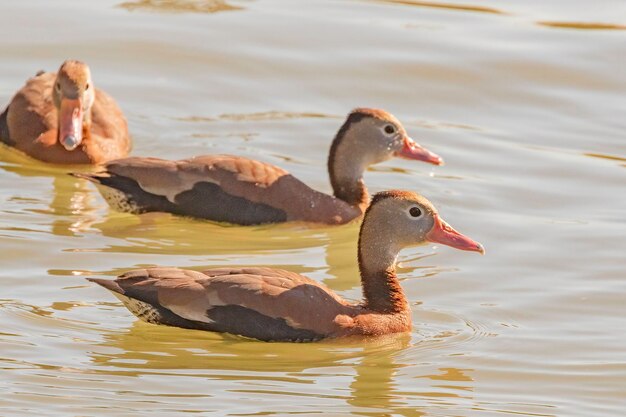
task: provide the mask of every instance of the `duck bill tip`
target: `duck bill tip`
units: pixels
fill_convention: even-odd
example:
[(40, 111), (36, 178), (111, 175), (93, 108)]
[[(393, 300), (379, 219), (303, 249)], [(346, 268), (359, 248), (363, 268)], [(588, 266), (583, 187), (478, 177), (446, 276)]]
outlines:
[(82, 141), (83, 117), (82, 103), (80, 99), (74, 99), (62, 98), (59, 113), (59, 142), (66, 150), (71, 151), (77, 148)]
[(405, 136), (403, 140), (403, 145), (401, 150), (396, 152), (395, 155), (401, 158), (413, 160), (417, 160), (440, 166), (444, 164), (443, 158), (418, 144), (414, 140), (407, 136)]
[(486, 252), (482, 244), (458, 232), (437, 215), (435, 215), (435, 223), (430, 232), (427, 233), (426, 238), (430, 242), (443, 244), (460, 250), (479, 252), (483, 256)]

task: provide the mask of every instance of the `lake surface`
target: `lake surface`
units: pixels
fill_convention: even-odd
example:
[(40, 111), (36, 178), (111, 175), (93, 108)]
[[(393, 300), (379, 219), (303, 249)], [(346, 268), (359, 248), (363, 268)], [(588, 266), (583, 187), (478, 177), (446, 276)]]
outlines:
[(298, 224), (247, 228), (228, 227), (161, 214), (134, 216), (111, 211), (91, 185), (66, 175), (67, 169), (34, 162), (6, 148), (0, 149), (0, 416), (348, 415), (375, 416), (624, 416), (626, 406), (626, 3), (620, 0), (582, 1), (302, 1), (49, 1), (25, 0), (0, 4), (0, 106), (4, 106), (22, 83), (40, 69), (55, 70), (66, 57), (89, 62), (95, 83), (113, 95), (127, 115), (135, 143), (133, 155), (181, 158), (206, 153), (233, 153), (281, 165), (319, 190), (330, 191), (325, 165), (330, 141), (350, 109), (359, 106), (383, 107), (398, 116), (415, 139), (447, 160), (442, 168), (395, 159), (372, 168), (365, 177), (371, 192), (395, 187), (419, 191), (434, 202), (451, 225), (484, 244), (487, 256), (428, 245), (402, 251), (399, 273), (413, 310), (414, 330), (409, 334), (373, 340), (339, 340), (310, 344), (262, 343), (230, 336), (149, 325), (138, 321), (110, 294), (83, 277), (113, 277), (128, 269), (153, 265), (202, 268), (231, 265), (269, 265), (305, 273), (354, 301), (361, 297), (355, 256), (358, 225), (308, 228)]

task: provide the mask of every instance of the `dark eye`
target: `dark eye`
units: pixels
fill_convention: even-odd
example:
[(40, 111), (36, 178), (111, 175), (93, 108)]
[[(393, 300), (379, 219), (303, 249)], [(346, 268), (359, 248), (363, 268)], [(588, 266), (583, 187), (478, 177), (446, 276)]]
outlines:
[(409, 213), (411, 216), (416, 218), (421, 216), (422, 212), (418, 207), (415, 206), (410, 208)]
[(384, 128), (385, 133), (390, 134), (392, 134), (396, 132), (396, 130), (394, 126), (392, 125), (386, 125)]
[(85, 87), (85, 90), (88, 90), (90, 88), (90, 84), (88, 82)]
[(57, 82), (55, 86), (56, 90), (60, 90), (61, 88), (61, 87), (60, 83)]

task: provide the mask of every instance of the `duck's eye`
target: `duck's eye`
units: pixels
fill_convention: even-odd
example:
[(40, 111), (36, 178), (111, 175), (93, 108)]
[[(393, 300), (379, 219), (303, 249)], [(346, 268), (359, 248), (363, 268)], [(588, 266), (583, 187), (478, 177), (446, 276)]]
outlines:
[(60, 83), (58, 81), (55, 86), (56, 90), (59, 91), (60, 91), (61, 87)]
[(88, 82), (85, 87), (85, 90), (88, 90), (90, 88), (90, 84)]
[(415, 206), (414, 206), (409, 209), (409, 213), (412, 217), (417, 218), (418, 218), (422, 215), (422, 211), (419, 207)]
[(385, 133), (390, 135), (395, 133), (396, 132), (396, 128), (393, 125), (389, 124), (384, 127), (384, 131)]

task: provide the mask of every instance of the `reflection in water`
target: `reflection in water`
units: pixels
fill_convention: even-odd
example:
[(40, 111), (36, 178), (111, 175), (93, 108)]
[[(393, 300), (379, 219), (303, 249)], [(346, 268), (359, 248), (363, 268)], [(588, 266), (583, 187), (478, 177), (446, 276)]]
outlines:
[[(318, 396), (322, 398), (348, 402), (356, 415), (378, 416), (385, 412), (406, 416), (423, 416), (424, 412), (412, 405), (416, 396), (430, 401), (443, 397), (466, 397), (474, 390), (467, 369), (443, 368), (434, 374), (418, 375), (419, 381), (432, 381), (419, 392), (404, 381), (399, 381), (402, 369), (408, 369), (412, 364), (402, 362), (411, 356), (407, 350), (411, 350), (409, 333), (370, 339), (355, 338), (299, 344), (258, 342), (228, 335), (150, 325), (136, 320), (128, 331), (105, 333), (105, 339), (90, 352), (91, 362), (99, 368), (99, 373), (121, 373), (139, 377), (151, 374), (185, 376), (222, 381), (227, 385), (235, 381), (237, 392), (255, 394)], [(345, 395), (344, 379), (335, 376), (355, 374), (349, 383), (349, 395)], [(329, 378), (321, 391), (311, 388), (321, 378)], [(294, 347), (299, 353), (294, 356)]]
[(626, 30), (626, 26), (614, 24), (606, 23), (580, 22), (567, 22), (545, 21), (538, 21), (538, 25), (556, 28), (574, 29), (591, 30)]
[(177, 117), (172, 119), (187, 122), (212, 122), (222, 120), (239, 122), (246, 121), (259, 121), (295, 119), (310, 118), (335, 118), (339, 119), (344, 116), (335, 116), (323, 113), (307, 112), (297, 112), (275, 111), (265, 111), (267, 112), (247, 113), (241, 113), (223, 114), (216, 117), (202, 116), (197, 116)]
[[(402, 404), (397, 391), (398, 385), (394, 380), (398, 370), (406, 365), (396, 363), (395, 359), (400, 347), (406, 347), (406, 340), (398, 340), (399, 346), (393, 351), (389, 350), (381, 352), (370, 352), (362, 357), (360, 362), (356, 368), (356, 375), (350, 386), (353, 395), (348, 399), (348, 403), (356, 409), (354, 414), (370, 416), (379, 416), (383, 413), (393, 409), (395, 412)], [(412, 408), (408, 413), (400, 412), (406, 416), (421, 416), (425, 413)]]
[(120, 239), (120, 245), (109, 245), (101, 250), (105, 252), (193, 255), (229, 255), (233, 254), (270, 255), (279, 251), (294, 252), (318, 247), (325, 244), (329, 238), (326, 230), (304, 227), (297, 224), (258, 226), (234, 226), (176, 216), (166, 213), (148, 213), (140, 215), (134, 215), (116, 212), (108, 207), (109, 216), (92, 225), (104, 236)]
[[(344, 340), (341, 344), (333, 340), (324, 342), (296, 344), (290, 343), (274, 343), (260, 342), (228, 334), (188, 330), (171, 327), (152, 325), (136, 320), (127, 332), (112, 332), (104, 335), (105, 341), (92, 354), (92, 361), (98, 365), (131, 368), (137, 370), (177, 370), (183, 368), (189, 370), (203, 370), (210, 374), (216, 370), (229, 371), (260, 372), (282, 372), (287, 373), (302, 372), (308, 369), (337, 366), (361, 357), (363, 353), (364, 339)], [(299, 348), (297, 357), (293, 355), (295, 345)], [(370, 346), (369, 342), (365, 341), (365, 346)], [(374, 346), (380, 344), (373, 341)]]
[(377, 0), (381, 2), (413, 6), (434, 8), (438, 8), (462, 11), (477, 12), (481, 13), (498, 14), (504, 14), (504, 12), (494, 8), (474, 5), (464, 4), (443, 3), (433, 2), (429, 2), (413, 0)]
[[(423, 412), (407, 405), (407, 397), (418, 395), (426, 398), (439, 396), (458, 397), (457, 390), (466, 394), (474, 389), (467, 384), (473, 380), (467, 374), (467, 370), (452, 368), (441, 369), (438, 374), (419, 376), (424, 380), (431, 380), (435, 384), (426, 389), (426, 393), (412, 393), (413, 388), (397, 380), (399, 371), (411, 365), (401, 362), (410, 348), (410, 335), (404, 334), (371, 339), (348, 339), (299, 344), (258, 342), (234, 336), (151, 325), (136, 320), (128, 331), (105, 333), (105, 340), (94, 348), (90, 354), (92, 362), (101, 369), (102, 373), (123, 371), (127, 375), (138, 376), (156, 373), (162, 375), (187, 373), (195, 377), (240, 382), (238, 391), (254, 394), (266, 392), (268, 386), (272, 386), (272, 395), (294, 395), (294, 389), (300, 390), (301, 394), (329, 398), (327, 394), (311, 391), (309, 386), (321, 377), (324, 368), (354, 368), (354, 377), (350, 385), (350, 395), (337, 394), (346, 391), (340, 387), (332, 387), (332, 398), (345, 401), (354, 408), (355, 414), (373, 416), (390, 410), (405, 416), (423, 416)], [(333, 379), (330, 383), (343, 384), (342, 379)], [(288, 391), (282, 391), (283, 384), (290, 386)], [(292, 354), (297, 345), (298, 355)]]
[(55, 165), (43, 163), (34, 159), (19, 151), (0, 143), (0, 168), (8, 172), (15, 173), (27, 177), (32, 177), (52, 175), (60, 173), (59, 168)]
[(0, 161), (0, 169), (12, 173), (17, 174), (22, 177), (52, 179), (52, 198), (48, 200), (44, 199), (46, 208), (44, 210), (32, 208), (26, 210), (34, 213), (54, 215), (54, 219), (51, 224), (53, 234), (59, 236), (74, 236), (88, 229), (98, 218), (95, 212), (95, 205), (97, 201), (96, 192), (83, 181), (77, 181), (66, 173), (78, 170), (85, 170), (85, 166), (67, 166), (46, 164), (32, 159), (18, 151), (9, 150), (3, 152)]
[(588, 156), (588, 157), (604, 159), (614, 161), (622, 162), (626, 162), (626, 158), (618, 156), (605, 154), (595, 153), (583, 153), (584, 156)]
[(325, 246), (325, 262), (328, 267), (327, 272), (330, 277), (322, 279), (325, 284), (336, 291), (344, 291), (355, 287), (360, 286), (360, 276), (357, 259), (357, 246), (360, 222), (354, 222), (347, 225), (329, 230), (328, 234), (329, 238)]
[(99, 216), (96, 212), (95, 204), (97, 200), (96, 193), (92, 188), (87, 186), (83, 181), (76, 181), (67, 176), (61, 177), (55, 177), (53, 181), (53, 198), (50, 204), (51, 212), (56, 217), (52, 224), (52, 233), (58, 236), (74, 236), (84, 232), (90, 228), (93, 224), (99, 220)]
[(225, 11), (239, 10), (244, 8), (240, 6), (234, 6), (223, 0), (139, 0), (120, 3), (118, 6), (130, 11), (139, 10), (147, 10), (147, 11), (171, 13), (173, 12), (178, 13), (192, 12), (197, 13), (213, 13)]

